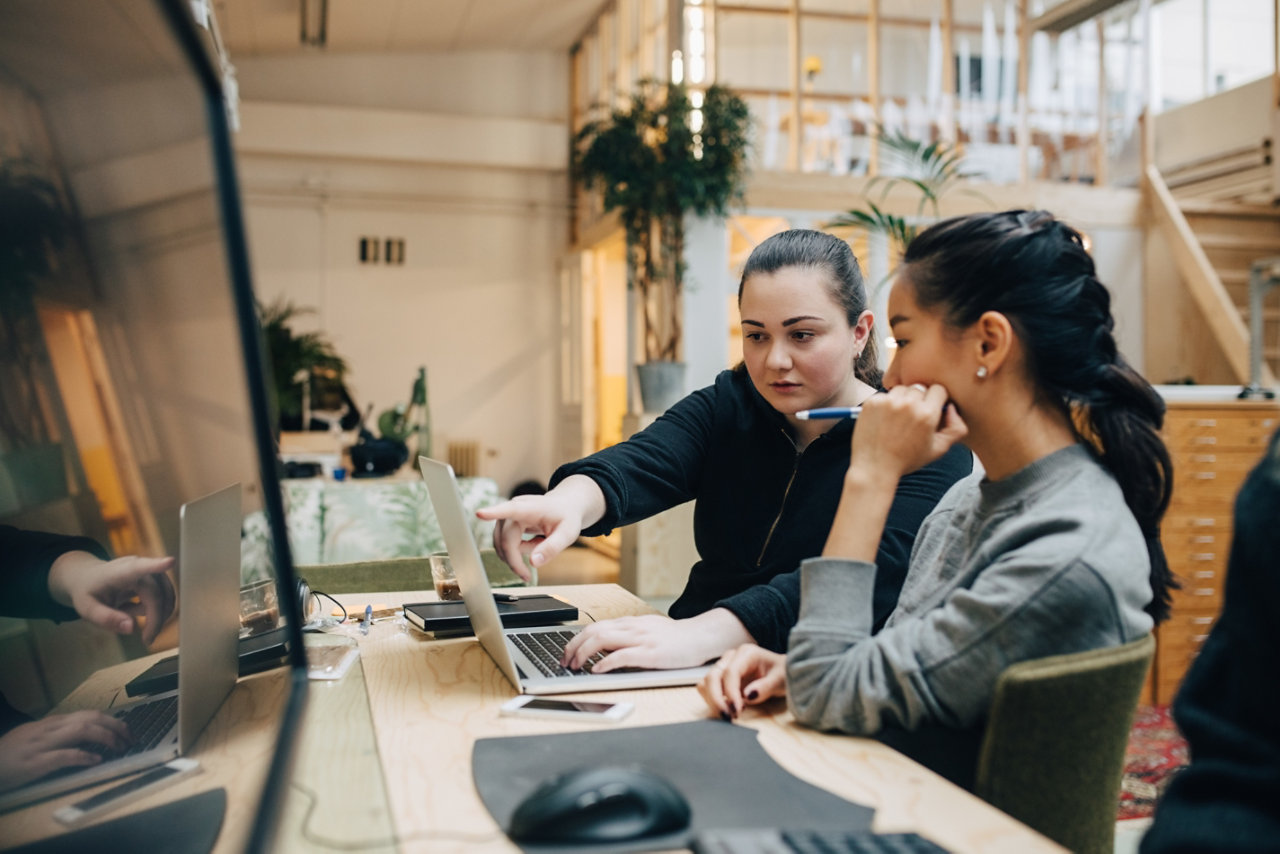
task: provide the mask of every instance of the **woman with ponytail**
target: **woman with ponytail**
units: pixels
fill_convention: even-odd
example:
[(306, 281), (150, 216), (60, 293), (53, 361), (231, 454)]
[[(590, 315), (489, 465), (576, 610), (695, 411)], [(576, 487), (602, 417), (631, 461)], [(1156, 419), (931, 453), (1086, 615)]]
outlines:
[[(524, 555), (539, 567), (582, 535), (597, 536), (694, 499), (694, 539), (700, 556), (667, 616), (630, 617), (591, 624), (567, 646), (563, 665), (600, 673), (620, 667), (673, 668), (700, 665), (745, 642), (783, 651), (799, 611), (799, 562), (820, 552), (839, 500), (855, 421), (803, 421), (795, 413), (809, 408), (857, 406), (880, 391), (880, 375), (865, 288), (856, 258), (845, 241), (818, 231), (794, 229), (770, 237), (755, 248), (746, 262), (738, 292), (743, 338), (743, 363), (675, 404), (647, 428), (626, 441), (556, 470), (546, 495), (522, 496), (478, 513), (496, 521), (495, 548), (515, 571), (527, 577)], [(946, 491), (973, 468), (969, 452), (958, 448), (899, 481), (876, 543), (882, 570), (865, 603), (878, 627), (895, 606), (918, 527)]]
[[(699, 687), (711, 708), (728, 716), (782, 693), (798, 721), (822, 729), (877, 736), (961, 784), (971, 785), (983, 725), (1000, 671), (1019, 661), (1118, 645), (1140, 638), (1167, 614), (1170, 576), (1156, 535), (1172, 483), (1171, 460), (1159, 437), (1163, 408), (1154, 390), (1117, 354), (1109, 299), (1078, 233), (1045, 212), (1014, 211), (954, 218), (925, 230), (910, 244), (889, 299), (888, 315), (898, 349), (884, 379), (890, 391), (864, 403), (835, 520), (821, 556), (801, 564), (801, 613), (785, 656), (748, 645), (725, 654)], [(985, 469), (953, 487), (921, 527), (899, 602), (883, 630), (873, 636), (865, 596), (879, 573), (874, 545), (898, 480), (959, 443), (967, 445)]]

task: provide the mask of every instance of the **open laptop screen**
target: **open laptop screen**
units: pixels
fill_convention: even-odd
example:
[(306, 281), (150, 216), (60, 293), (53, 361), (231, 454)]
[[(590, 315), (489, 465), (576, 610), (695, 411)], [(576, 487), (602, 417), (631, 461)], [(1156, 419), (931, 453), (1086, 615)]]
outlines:
[[(285, 534), (267, 389), (228, 125), (217, 62), (209, 34), (194, 22), (190, 0), (7, 0), (0, 8), (0, 333), (0, 525), (91, 537), (115, 554), (177, 554), (179, 507), (237, 480), (243, 484), (242, 582), (275, 580), (282, 619), (293, 637), (289, 699), (276, 740), (276, 757), (246, 843), (250, 849), (267, 849), (281, 802), (306, 684), (294, 578)], [(34, 621), (4, 624), (0, 638), (26, 631), (37, 654), (32, 674), (7, 663), (0, 674), (0, 689), (15, 707), (40, 716), (96, 669), (144, 652), (134, 640), (105, 643), (94, 627)]]

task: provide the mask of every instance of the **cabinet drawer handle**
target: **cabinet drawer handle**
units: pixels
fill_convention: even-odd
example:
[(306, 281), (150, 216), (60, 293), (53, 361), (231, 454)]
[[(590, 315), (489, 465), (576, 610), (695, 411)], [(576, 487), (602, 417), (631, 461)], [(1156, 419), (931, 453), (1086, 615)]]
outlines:
[(1199, 562), (1204, 562), (1216, 560), (1216, 553), (1209, 552), (1207, 553), (1195, 553), (1191, 555), (1191, 560)]
[(1203, 480), (1209, 480), (1216, 479), (1216, 472), (1193, 472), (1191, 476), (1192, 479)]
[(1197, 588), (1192, 591), (1192, 595), (1205, 597), (1215, 595), (1216, 592), (1214, 588)]
[(1194, 625), (1208, 625), (1212, 623), (1214, 619), (1213, 617), (1205, 616), (1193, 617), (1191, 621)]
[(1195, 427), (1213, 427), (1217, 426), (1217, 420), (1211, 418), (1209, 419), (1196, 419), (1192, 422)]
[(1193, 537), (1193, 543), (1198, 544), (1210, 544), (1214, 543), (1216, 538), (1212, 535), (1201, 535)]
[(1191, 523), (1195, 527), (1210, 527), (1216, 525), (1216, 518), (1209, 517), (1207, 518), (1199, 518), (1193, 519)]
[(1199, 463), (1212, 463), (1216, 462), (1216, 455), (1212, 454), (1197, 454), (1191, 456), (1191, 461)]
[(1193, 437), (1192, 444), (1201, 445), (1216, 445), (1216, 437), (1208, 436)]
[(1191, 639), (1194, 642), (1199, 643), (1203, 643), (1210, 636), (1207, 634), (1198, 634), (1192, 636)]
[(1199, 570), (1194, 573), (1194, 577), (1199, 579), (1208, 578), (1212, 578), (1216, 576), (1216, 572), (1213, 570)]

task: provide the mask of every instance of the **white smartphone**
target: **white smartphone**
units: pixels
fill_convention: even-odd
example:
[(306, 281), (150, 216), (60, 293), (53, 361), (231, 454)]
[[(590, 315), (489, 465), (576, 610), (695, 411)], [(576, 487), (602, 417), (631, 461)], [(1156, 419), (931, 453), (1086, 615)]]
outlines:
[(75, 804), (60, 808), (53, 813), (53, 818), (63, 825), (72, 826), (101, 814), (125, 805), (162, 786), (166, 786), (199, 770), (199, 762), (189, 758), (177, 758)]
[(560, 699), (523, 695), (514, 698), (501, 706), (500, 713), (506, 716), (527, 716), (605, 722), (615, 722), (622, 719), (634, 709), (634, 704), (626, 702), (613, 703)]

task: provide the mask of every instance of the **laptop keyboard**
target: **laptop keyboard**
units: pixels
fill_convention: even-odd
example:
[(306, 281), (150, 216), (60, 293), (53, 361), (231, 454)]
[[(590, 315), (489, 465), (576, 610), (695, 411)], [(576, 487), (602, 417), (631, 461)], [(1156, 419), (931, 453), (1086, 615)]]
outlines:
[(144, 752), (157, 746), (170, 731), (176, 722), (178, 698), (174, 696), (134, 706), (115, 716), (128, 727), (133, 742), (123, 750), (117, 751), (98, 743), (83, 743), (80, 748), (99, 754), (105, 759), (115, 759)]
[(914, 833), (876, 834), (869, 831), (855, 832), (795, 830), (749, 829), (745, 830), (711, 830), (698, 833), (693, 840), (692, 847), (695, 854), (947, 854), (946, 850)]
[(568, 631), (553, 631), (528, 634), (523, 633), (506, 635), (512, 642), (540, 671), (543, 675), (548, 677), (589, 675), (593, 665), (604, 657), (604, 653), (598, 653), (590, 659), (582, 670), (574, 670), (563, 667), (560, 663), (566, 646), (576, 633)]

